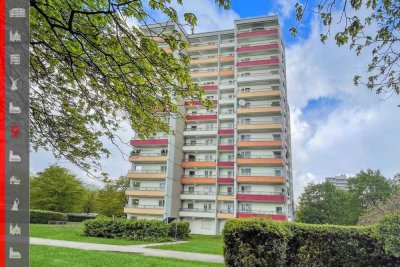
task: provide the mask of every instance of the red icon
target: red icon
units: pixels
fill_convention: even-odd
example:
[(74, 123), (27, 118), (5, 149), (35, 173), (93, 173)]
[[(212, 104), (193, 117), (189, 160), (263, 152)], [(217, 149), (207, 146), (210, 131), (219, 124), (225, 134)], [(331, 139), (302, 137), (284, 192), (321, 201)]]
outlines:
[(12, 125), (11, 128), (11, 132), (14, 137), (17, 137), (19, 135), (20, 131), (20, 129), (18, 125)]

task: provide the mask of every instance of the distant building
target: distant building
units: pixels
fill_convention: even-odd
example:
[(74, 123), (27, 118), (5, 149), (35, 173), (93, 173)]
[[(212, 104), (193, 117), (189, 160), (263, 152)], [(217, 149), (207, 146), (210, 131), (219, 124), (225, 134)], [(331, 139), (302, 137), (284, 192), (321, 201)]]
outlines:
[(338, 188), (345, 189), (347, 189), (348, 181), (348, 177), (347, 179), (346, 175), (337, 175), (339, 176), (330, 177), (326, 177), (325, 180), (326, 182), (330, 182), (335, 186)]

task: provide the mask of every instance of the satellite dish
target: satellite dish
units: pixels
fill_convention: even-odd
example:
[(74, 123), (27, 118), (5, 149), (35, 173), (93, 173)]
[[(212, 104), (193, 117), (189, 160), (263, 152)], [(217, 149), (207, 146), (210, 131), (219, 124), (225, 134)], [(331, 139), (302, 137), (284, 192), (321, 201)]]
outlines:
[(240, 106), (244, 106), (246, 102), (244, 101), (246, 100), (243, 99), (239, 100), (239, 104)]

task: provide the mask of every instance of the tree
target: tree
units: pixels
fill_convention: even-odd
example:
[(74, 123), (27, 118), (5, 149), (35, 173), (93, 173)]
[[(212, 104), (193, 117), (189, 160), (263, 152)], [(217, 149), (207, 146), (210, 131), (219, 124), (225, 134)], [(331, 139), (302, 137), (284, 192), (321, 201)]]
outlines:
[(67, 213), (68, 212), (80, 212), (82, 209), (82, 199), (85, 192), (81, 181), (76, 176), (72, 174), (65, 168), (55, 165), (51, 165), (31, 178), (30, 189), (30, 202), (31, 208)]
[[(169, 132), (168, 124), (164, 120), (164, 116), (178, 114), (177, 100), (181, 98), (192, 98), (200, 100), (206, 106), (210, 108), (211, 102), (203, 98), (204, 93), (200, 87), (194, 85), (189, 74), (189, 57), (182, 51), (187, 45), (178, 31), (166, 31), (156, 32), (147, 27), (147, 33), (133, 25), (132, 20), (145, 25), (149, 22), (157, 22), (147, 11), (159, 12), (165, 16), (168, 21), (193, 28), (197, 23), (196, 17), (192, 12), (183, 15), (186, 24), (180, 24), (174, 5), (183, 5), (182, 0), (171, 1), (167, 0), (150, 1), (130, 0), (30, 0), (30, 74), (31, 84), (30, 121), (31, 145), (35, 149), (41, 148), (52, 151), (57, 158), (65, 158), (91, 174), (100, 168), (99, 159), (110, 154), (109, 150), (103, 144), (104, 137), (116, 145), (119, 137), (116, 133), (126, 121), (140, 137), (152, 136), (156, 131)], [(153, 40), (152, 35), (162, 38), (174, 53), (167, 53)], [(230, 0), (216, 0), (217, 4), (227, 10), (230, 6)]]
[(364, 212), (360, 217), (357, 224), (360, 225), (369, 225), (378, 223), (381, 219), (382, 218), (386, 215), (394, 213), (400, 213), (400, 192), (398, 192), (393, 194), (390, 198), (385, 201), (380, 203), (376, 206), (369, 209)]
[[(328, 36), (333, 35), (337, 45), (341, 46), (350, 42), (350, 48), (354, 50), (357, 55), (367, 48), (372, 51), (371, 54), (372, 58), (368, 67), (369, 76), (361, 82), (361, 76), (355, 74), (354, 79), (355, 85), (364, 84), (371, 90), (375, 90), (377, 94), (384, 92), (400, 93), (400, 14), (400, 1), (396, 0), (353, 0), (349, 1), (327, 0), (319, 0), (315, 6), (309, 0), (305, 0), (304, 4), (298, 3), (295, 5), (296, 9), (296, 20), (300, 23), (310, 10), (314, 11), (322, 22), (325, 27), (325, 31), (320, 34), (320, 38), (323, 43), (328, 39)], [(340, 24), (341, 29), (332, 33), (332, 23)], [(290, 29), (292, 34), (296, 35), (298, 31), (298, 25)]]
[(348, 191), (350, 195), (350, 205), (352, 217), (350, 221), (356, 224), (361, 214), (368, 209), (370, 209), (389, 198), (392, 194), (394, 187), (390, 180), (386, 179), (379, 170), (374, 171), (370, 169), (366, 171), (360, 171), (355, 177), (349, 178), (348, 183)]
[(321, 184), (309, 184), (305, 189), (299, 200), (299, 205), (296, 214), (296, 221), (307, 223), (320, 224), (335, 224), (342, 225), (347, 224), (347, 218), (348, 196), (344, 190), (336, 188), (331, 182), (326, 182)]
[(104, 188), (100, 189), (97, 194), (95, 208), (96, 212), (102, 215), (111, 217), (112, 216), (124, 216), (124, 207), (127, 201), (125, 194), (125, 190), (129, 187), (129, 179), (122, 176), (114, 182), (109, 179), (104, 180), (105, 185)]
[(95, 208), (97, 195), (97, 189), (93, 188), (86, 188), (83, 200), (83, 212), (86, 213), (91, 213), (95, 212)]

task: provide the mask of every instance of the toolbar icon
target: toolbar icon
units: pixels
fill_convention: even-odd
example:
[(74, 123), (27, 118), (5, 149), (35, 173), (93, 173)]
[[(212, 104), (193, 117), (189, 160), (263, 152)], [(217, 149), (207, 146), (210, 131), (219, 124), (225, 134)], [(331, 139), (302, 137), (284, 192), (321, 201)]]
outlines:
[(15, 224), (15, 225), (14, 227), (12, 223), (10, 223), (9, 228), (10, 235), (21, 235), (21, 228), (17, 225), (19, 224)]
[(11, 18), (22, 18), (26, 17), (26, 10), (23, 8), (12, 8), (9, 13)]
[(12, 102), (10, 102), (9, 107), (9, 113), (12, 114), (17, 114), (21, 113), (21, 111), (20, 107), (16, 106), (14, 106)]
[(13, 79), (11, 76), (10, 78), (12, 83), (11, 88), (12, 91), (14, 91), (18, 90), (17, 83), (20, 79), (19, 78), (17, 79)]
[(9, 162), (21, 162), (21, 157), (19, 155), (15, 154), (14, 153), (11, 149), (9, 152)]
[(12, 206), (11, 211), (19, 211), (19, 202), (20, 202), (18, 198), (15, 198), (14, 202)]
[(12, 134), (15, 138), (19, 135), (20, 131), (20, 129), (18, 125), (12, 125), (10, 129), (10, 130)]
[(19, 31), (15, 31), (14, 34), (12, 30), (10, 30), (10, 42), (20, 42), (21, 40), (21, 35), (17, 32)]
[(10, 246), (9, 253), (9, 259), (21, 259), (21, 253), (17, 251), (14, 251), (12, 246), (11, 248)]
[(12, 185), (20, 185), (21, 181), (20, 179), (19, 179), (15, 176), (11, 176), (9, 180), (11, 186)]
[(10, 57), (10, 64), (13, 65), (20, 65), (20, 55), (18, 54), (11, 54)]

